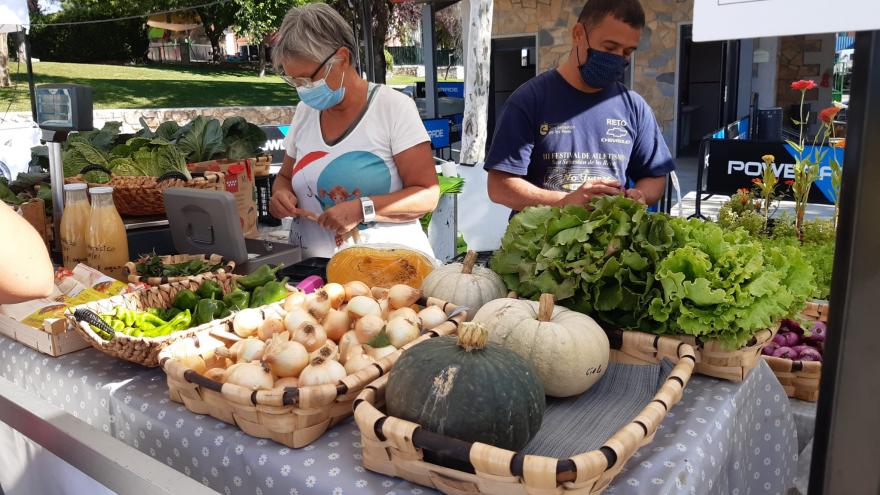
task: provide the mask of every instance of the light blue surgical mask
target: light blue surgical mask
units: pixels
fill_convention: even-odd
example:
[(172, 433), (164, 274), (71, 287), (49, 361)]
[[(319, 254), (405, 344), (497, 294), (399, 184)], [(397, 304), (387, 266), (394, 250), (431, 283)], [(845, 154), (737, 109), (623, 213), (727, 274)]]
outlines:
[(335, 106), (343, 100), (345, 93), (344, 81), (345, 75), (344, 71), (338, 90), (331, 90), (327, 83), (326, 79), (332, 68), (332, 64), (330, 64), (324, 77), (320, 80), (309, 86), (295, 86), (300, 99), (307, 105), (317, 110), (321, 111), (326, 110)]

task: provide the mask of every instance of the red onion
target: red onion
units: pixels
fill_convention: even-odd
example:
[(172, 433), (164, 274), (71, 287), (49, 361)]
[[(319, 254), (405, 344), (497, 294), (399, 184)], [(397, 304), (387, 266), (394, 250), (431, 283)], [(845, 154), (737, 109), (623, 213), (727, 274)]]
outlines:
[(782, 358), (791, 359), (797, 359), (798, 354), (794, 350), (789, 347), (784, 346), (780, 347), (773, 352), (773, 356)]

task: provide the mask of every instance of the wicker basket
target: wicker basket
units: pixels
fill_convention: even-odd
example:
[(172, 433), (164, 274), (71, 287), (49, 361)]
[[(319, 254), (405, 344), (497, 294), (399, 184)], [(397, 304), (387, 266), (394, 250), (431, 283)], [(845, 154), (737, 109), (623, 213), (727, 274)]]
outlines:
[(808, 301), (802, 313), (807, 318), (818, 321), (827, 322), (828, 320), (829, 305), (828, 301), (820, 300), (811, 300), (813, 301)]
[[(404, 350), (434, 336), (455, 334), (459, 323), (466, 318), (466, 312), (456, 312), (456, 306), (430, 298), (420, 304), (440, 306), (452, 317), (445, 323), (428, 332), (401, 349), (383, 358), (375, 364), (343, 379), (339, 384), (270, 390), (252, 391), (234, 384), (222, 384), (211, 380), (189, 369), (185, 365), (171, 357), (171, 351), (160, 354), (160, 361), (167, 377), (171, 400), (182, 403), (191, 411), (197, 414), (206, 414), (228, 423), (236, 425), (246, 434), (261, 438), (268, 438), (292, 448), (301, 448), (316, 440), (329, 428), (352, 414), (352, 403), (357, 395), (364, 387), (389, 371)], [(212, 358), (213, 350), (201, 355), (208, 361)]]
[[(163, 264), (174, 264), (187, 262), (195, 260), (201, 260), (211, 265), (221, 264), (224, 266), (213, 272), (207, 272), (199, 275), (205, 279), (224, 280), (232, 276), (235, 265), (234, 261), (224, 261), (222, 256), (218, 254), (204, 255), (195, 255), (182, 254), (159, 257)], [(136, 283), (142, 282), (154, 286), (177, 282), (184, 282), (196, 276), (176, 277), (147, 277), (139, 275), (137, 271), (137, 263), (143, 262), (147, 258), (142, 258), (134, 262), (130, 262), (126, 263), (125, 268), (128, 274), (128, 278), (129, 282)]]
[[(142, 216), (165, 215), (165, 210), (162, 193), (166, 188), (181, 187), (224, 191), (224, 174), (217, 172), (206, 172), (203, 177), (196, 177), (189, 181), (178, 178), (171, 178), (160, 180), (160, 178), (144, 176), (121, 176), (111, 175), (111, 180), (105, 184), (96, 184), (88, 183), (89, 187), (109, 186), (114, 188), (113, 197), (116, 208), (121, 215), (132, 216)], [(81, 175), (65, 179), (65, 183), (80, 183), (85, 182)], [(109, 172), (101, 167), (94, 168)], [(91, 167), (86, 167), (84, 171)]]
[[(716, 340), (703, 341), (693, 336), (685, 335), (669, 335), (668, 337), (692, 346), (695, 350), (696, 360), (694, 372), (703, 375), (735, 382), (742, 382), (748, 374), (759, 362), (764, 345), (772, 340), (776, 330), (765, 329), (758, 332), (747, 345), (739, 349), (733, 350), (726, 349)], [(643, 362), (650, 363), (655, 360), (649, 349), (647, 353), (641, 356)]]
[(818, 400), (822, 366), (821, 362), (807, 361), (794, 361), (789, 359), (767, 356), (763, 356), (782, 386), (788, 396), (806, 401), (814, 402)]
[[(627, 363), (641, 363), (644, 355), (653, 355), (655, 363), (665, 357), (677, 363), (669, 377), (638, 416), (612, 436), (600, 449), (580, 454), (564, 460), (532, 455), (525, 455), (479, 443), (468, 443), (424, 430), (414, 423), (385, 415), (379, 408), (383, 404), (387, 377), (382, 377), (362, 391), (354, 403), (354, 415), (362, 436), (364, 467), (389, 476), (395, 476), (454, 495), (560, 494), (564, 493), (597, 494), (602, 492), (637, 450), (652, 440), (658, 426), (670, 408), (679, 401), (693, 370), (695, 360), (693, 348), (674, 339), (635, 332), (619, 332), (611, 335), (612, 361)], [(444, 455), (471, 466), (473, 473), (424, 462), (424, 450), (432, 452), (442, 451)]]
[[(213, 322), (158, 338), (134, 337), (117, 332), (109, 342), (103, 339), (94, 332), (86, 322), (77, 322), (72, 320), (73, 311), (80, 308), (88, 309), (96, 313), (106, 313), (121, 305), (134, 310), (141, 310), (152, 307), (159, 308), (168, 308), (177, 294), (184, 289), (195, 290), (206, 280), (213, 279), (220, 285), (224, 294), (233, 291), (233, 277), (217, 279), (200, 275), (188, 280), (144, 289), (139, 291), (89, 303), (68, 310), (67, 315), (83, 338), (97, 349), (109, 355), (149, 367), (156, 367), (159, 363), (159, 352), (174, 342), (184, 338), (193, 336), (201, 331), (218, 324)], [(223, 322), (231, 318), (218, 321)]]

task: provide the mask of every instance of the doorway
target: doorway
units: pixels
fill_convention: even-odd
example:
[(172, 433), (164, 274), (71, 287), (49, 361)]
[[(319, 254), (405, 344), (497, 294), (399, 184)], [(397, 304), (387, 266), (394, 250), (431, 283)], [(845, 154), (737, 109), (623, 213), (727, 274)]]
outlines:
[(488, 137), (486, 145), (488, 150), (493, 138), (496, 122), (502, 111), (507, 100), (518, 87), (537, 75), (537, 38), (533, 35), (492, 39), (491, 49), (488, 118)]
[(681, 25), (679, 29), (678, 115), (676, 144), (678, 156), (692, 156), (696, 155), (701, 138), (735, 120), (739, 61), (739, 46), (734, 43), (724, 42), (716, 42), (694, 43), (692, 35), (692, 25)]

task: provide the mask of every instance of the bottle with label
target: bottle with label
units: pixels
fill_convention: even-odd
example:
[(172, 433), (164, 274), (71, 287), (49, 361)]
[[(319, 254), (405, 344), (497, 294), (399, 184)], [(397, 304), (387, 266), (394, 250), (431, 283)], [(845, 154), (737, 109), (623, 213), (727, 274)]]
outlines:
[(72, 269), (79, 263), (88, 263), (88, 252), (87, 241), (90, 211), (90, 207), (86, 191), (88, 185), (80, 183), (64, 185), (65, 206), (60, 224), (60, 239), (62, 248), (63, 264), (65, 268)]
[(126, 229), (118, 212), (115, 207), (112, 195), (113, 187), (95, 187), (88, 190), (91, 197), (91, 207), (87, 240), (88, 252), (88, 265), (111, 277), (125, 282), (124, 266), (129, 260), (128, 243)]

